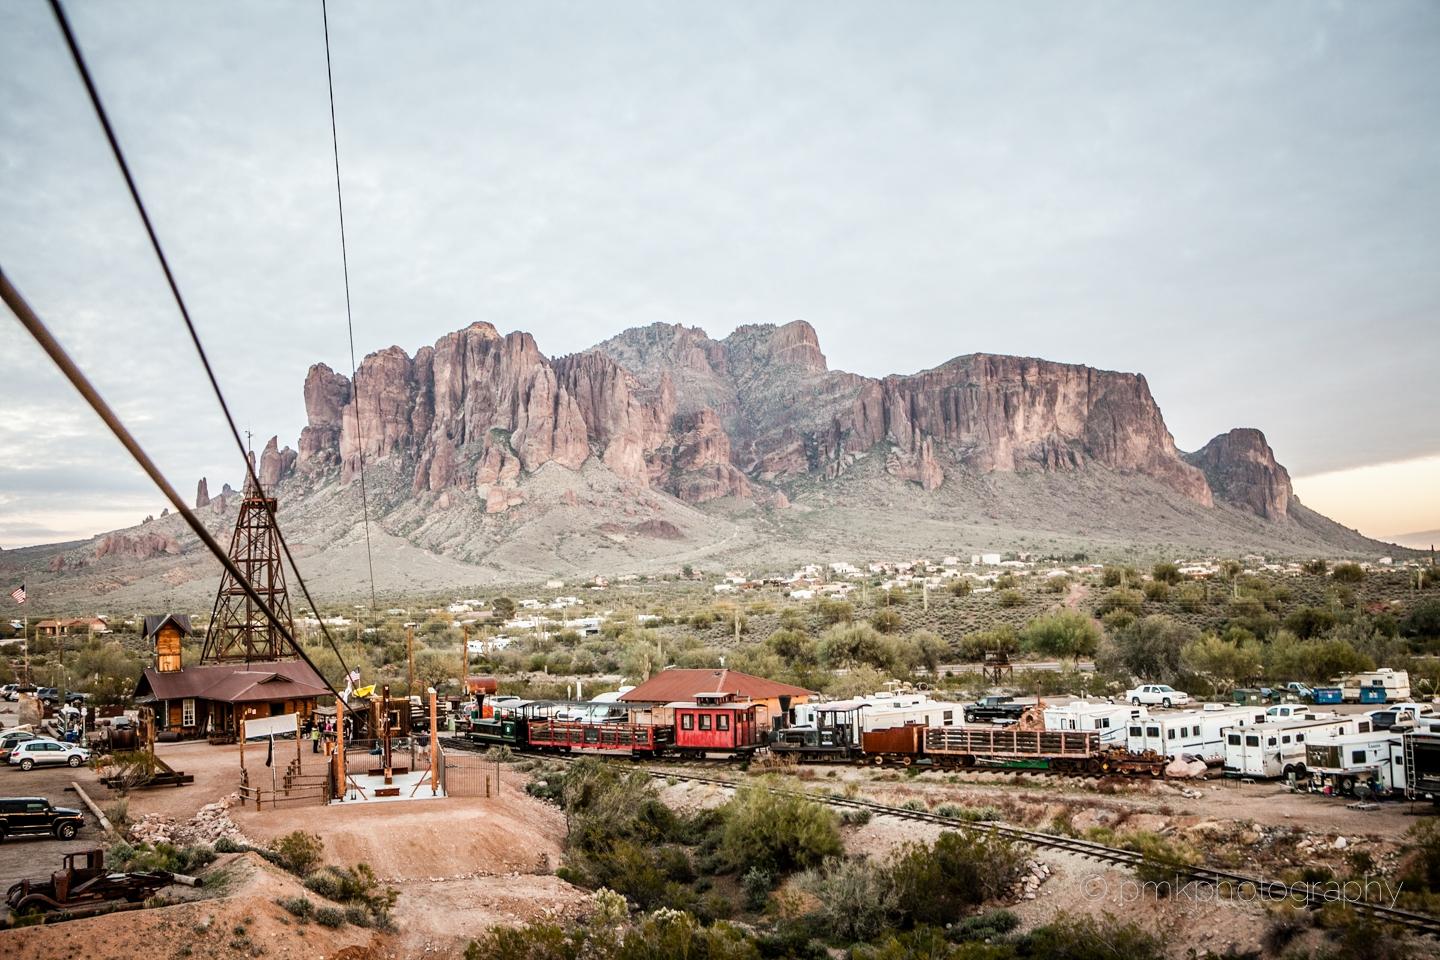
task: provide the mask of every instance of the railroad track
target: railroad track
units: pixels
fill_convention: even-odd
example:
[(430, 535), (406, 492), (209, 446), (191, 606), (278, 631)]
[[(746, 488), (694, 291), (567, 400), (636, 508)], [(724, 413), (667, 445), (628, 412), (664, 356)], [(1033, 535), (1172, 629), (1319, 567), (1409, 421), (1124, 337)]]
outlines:
[[(866, 811), (872, 814), (960, 829), (983, 832), (1039, 848), (1055, 850), (1091, 860), (1134, 868), (1147, 862), (1141, 853), (1079, 838), (1030, 830), (992, 821), (971, 821), (926, 810), (914, 810), (857, 798), (813, 793), (763, 784), (753, 784), (773, 794), (798, 797), (841, 808)], [(1338, 901), (1378, 921), (1398, 926), (1422, 935), (1440, 937), (1440, 918), (1372, 902), (1348, 900), (1340, 893), (1314, 885), (1261, 878), (1207, 867), (1151, 861), (1190, 881), (1211, 885), (1215, 891), (1254, 891), (1247, 895), (1273, 903), (1288, 899), (1315, 909)], [(655, 779), (669, 779), (733, 789), (747, 784), (734, 779), (699, 775), (641, 766), (642, 770)], [(441, 738), (442, 745), (477, 753), (486, 749), (461, 738)], [(616, 766), (631, 769), (642, 762), (616, 757), (601, 760)], [(542, 757), (568, 763), (581, 758), (571, 755), (545, 753)]]

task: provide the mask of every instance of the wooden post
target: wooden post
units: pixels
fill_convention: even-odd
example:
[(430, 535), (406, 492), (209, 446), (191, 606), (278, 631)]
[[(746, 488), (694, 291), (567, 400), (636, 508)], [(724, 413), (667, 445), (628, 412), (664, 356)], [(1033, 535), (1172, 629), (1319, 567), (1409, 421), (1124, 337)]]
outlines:
[(407, 625), (406, 630), (407, 662), (407, 698), (414, 695), (414, 648), (413, 644), (414, 636), (414, 632), (413, 625)]
[(240, 756), (240, 765), (243, 772), (246, 769), (245, 758), (245, 719), (240, 719), (240, 734), (239, 738)]
[(300, 766), (303, 762), (301, 744), (302, 739), (301, 734), (302, 727), (298, 709), (295, 715), (296, 735), (296, 749), (297, 755), (296, 760), (298, 773)]
[(348, 776), (346, 771), (345, 758), (344, 723), (345, 706), (343, 698), (337, 695), (336, 700), (336, 735), (335, 762), (337, 771), (336, 780), (337, 797), (343, 800), (345, 795), (348, 782)]
[(468, 645), (469, 631), (468, 624), (462, 624), (462, 669), (460, 679), (460, 702), (463, 715), (468, 719), (468, 710), (464, 707), (469, 694), (468, 687), (468, 673), (469, 669), (468, 652)]
[(390, 717), (389, 711), (390, 689), (388, 684), (383, 684), (382, 689), (382, 699), (380, 707), (381, 714), (378, 718), (381, 728), (383, 756), (383, 775), (385, 784), (390, 785), (393, 780), (393, 770)]
[(431, 784), (432, 797), (438, 792), (439, 747), (438, 738), (438, 714), (437, 691), (432, 687), (428, 690), (430, 698), (430, 745)]

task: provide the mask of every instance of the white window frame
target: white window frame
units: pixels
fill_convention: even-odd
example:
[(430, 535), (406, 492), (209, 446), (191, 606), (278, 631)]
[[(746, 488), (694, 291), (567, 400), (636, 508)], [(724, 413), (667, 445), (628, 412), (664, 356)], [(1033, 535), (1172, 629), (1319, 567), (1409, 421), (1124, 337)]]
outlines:
[(182, 714), (181, 727), (193, 727), (196, 722), (196, 702), (195, 698), (186, 698), (182, 700)]

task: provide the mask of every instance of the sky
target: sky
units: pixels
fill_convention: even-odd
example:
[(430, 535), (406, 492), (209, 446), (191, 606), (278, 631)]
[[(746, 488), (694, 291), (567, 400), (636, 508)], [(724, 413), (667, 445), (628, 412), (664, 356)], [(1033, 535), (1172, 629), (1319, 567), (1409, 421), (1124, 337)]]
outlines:
[[(1182, 450), (1235, 426), (1261, 427), (1305, 502), (1373, 536), (1440, 528), (1440, 387), (1440, 5), (1430, 2), (1035, 2), (411, 3), (333, 1), (330, 21), (357, 355), (398, 343), (409, 352), (477, 319), (530, 332), (552, 357), (585, 348), (627, 327), (677, 321), (722, 337), (740, 323), (810, 321), (833, 367), (875, 376), (926, 369), (960, 353), (1012, 353), (1144, 373)], [(350, 370), (319, 2), (70, 2), (66, 7), (241, 428), (294, 445), (304, 421), (302, 378), (314, 361)], [(0, 4), (0, 263), (187, 498), (199, 476), (236, 483), (243, 470), (47, 6), (34, 1)], [(76, 538), (136, 522), (163, 501), (11, 317), (0, 322), (0, 547)]]

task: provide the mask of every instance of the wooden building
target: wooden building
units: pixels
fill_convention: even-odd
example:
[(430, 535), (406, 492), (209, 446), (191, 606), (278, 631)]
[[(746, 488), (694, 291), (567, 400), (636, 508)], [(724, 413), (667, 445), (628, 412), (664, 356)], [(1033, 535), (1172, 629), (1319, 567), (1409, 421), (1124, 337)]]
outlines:
[(241, 720), (295, 713), (306, 719), (315, 709), (317, 698), (332, 694), (322, 678), (302, 660), (283, 661), (200, 665), (165, 672), (154, 667), (144, 669), (135, 693), (135, 702), (150, 706), (156, 715), (157, 731), (184, 738), (206, 736), (223, 740), (237, 736)]

